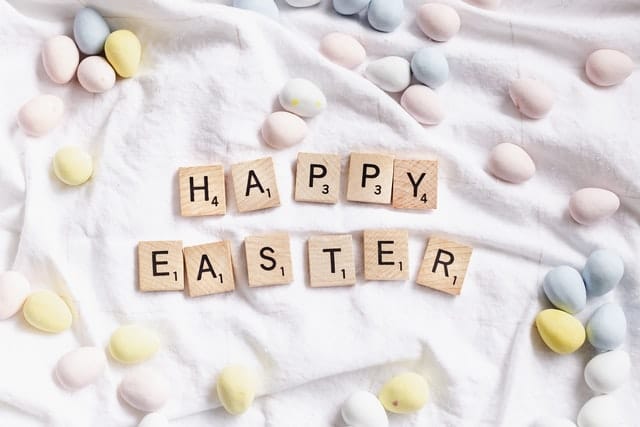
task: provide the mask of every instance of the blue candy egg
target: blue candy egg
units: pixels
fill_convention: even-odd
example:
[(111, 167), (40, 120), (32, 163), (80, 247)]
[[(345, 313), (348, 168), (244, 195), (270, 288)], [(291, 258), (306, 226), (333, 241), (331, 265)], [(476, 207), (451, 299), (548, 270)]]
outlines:
[(622, 309), (619, 305), (612, 303), (607, 303), (598, 308), (587, 323), (586, 331), (588, 340), (595, 348), (605, 351), (613, 350), (622, 345), (625, 339), (627, 326), (626, 318)]
[(78, 11), (74, 19), (73, 30), (74, 38), (79, 50), (86, 55), (96, 55), (101, 53), (104, 49), (105, 40), (111, 32), (109, 26), (103, 17), (94, 9), (86, 7)]
[(424, 47), (415, 53), (411, 62), (411, 69), (416, 79), (422, 83), (434, 89), (445, 83), (449, 75), (449, 66), (446, 57), (437, 48)]
[(382, 32), (392, 32), (402, 23), (404, 16), (404, 5), (403, 0), (371, 0), (368, 11), (368, 20), (371, 26), (375, 29)]
[(544, 292), (549, 300), (555, 307), (572, 314), (576, 313), (584, 309), (586, 302), (586, 289), (581, 276), (577, 270), (568, 266), (560, 266), (549, 271), (545, 277), (543, 285)]
[(333, 0), (333, 7), (337, 13), (344, 15), (351, 15), (356, 14), (360, 12), (366, 8), (369, 4), (371, 0)]
[(277, 6), (273, 0), (233, 0), (233, 7), (254, 11), (275, 19), (277, 19), (279, 15), (279, 10)]
[(605, 249), (601, 249), (593, 252), (588, 258), (582, 273), (589, 297), (597, 297), (605, 294), (612, 290), (620, 281), (624, 274), (624, 264), (622, 259), (618, 254), (611, 250)]

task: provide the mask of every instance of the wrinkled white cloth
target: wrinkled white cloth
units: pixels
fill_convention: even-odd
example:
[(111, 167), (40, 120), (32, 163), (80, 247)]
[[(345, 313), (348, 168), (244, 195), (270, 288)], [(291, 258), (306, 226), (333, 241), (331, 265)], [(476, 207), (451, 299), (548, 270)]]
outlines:
[[(446, 1), (460, 11), (462, 32), (447, 44), (436, 44), (450, 58), (451, 80), (437, 91), (446, 106), (447, 118), (439, 127), (423, 128), (398, 105), (397, 96), (387, 95), (356, 72), (332, 64), (317, 51), (320, 38), (331, 30), (353, 34), (365, 45), (370, 60), (391, 54), (409, 58), (419, 47), (432, 45), (415, 25), (415, 10), (423, 1), (407, 0), (404, 26), (389, 35), (372, 31), (363, 20), (336, 16), (327, 0), (310, 9), (292, 9), (282, 2), (279, 22), (208, 0), (91, 0), (114, 28), (131, 28), (143, 42), (141, 73), (102, 95), (86, 94), (75, 81), (61, 87), (48, 81), (39, 58), (43, 40), (59, 33), (71, 34), (72, 17), (83, 2), (66, 0), (1, 0), (0, 5), (0, 237), (3, 266), (24, 272), (36, 288), (52, 289), (68, 297), (76, 316), (72, 330), (52, 337), (28, 328), (20, 315), (0, 324), (0, 426), (104, 427), (135, 426), (143, 416), (116, 398), (122, 374), (133, 368), (110, 361), (106, 374), (94, 385), (73, 393), (58, 388), (51, 375), (58, 357), (82, 344), (104, 347), (117, 326), (135, 321), (158, 331), (164, 343), (159, 354), (144, 365), (159, 369), (172, 383), (172, 398), (164, 410), (174, 426), (322, 427), (343, 425), (338, 412), (343, 401), (355, 390), (377, 391), (388, 378), (407, 369), (426, 375), (431, 387), (430, 405), (415, 415), (390, 416), (391, 427), (427, 426), (458, 427), (527, 426), (541, 414), (575, 418), (582, 404), (592, 396), (582, 378), (583, 366), (595, 353), (588, 344), (575, 355), (557, 356), (543, 346), (532, 323), (538, 311), (549, 306), (541, 291), (541, 280), (550, 267), (566, 263), (579, 269), (594, 248), (612, 247), (624, 257), (627, 272), (619, 287), (578, 315), (583, 322), (603, 300), (623, 304), (630, 330), (624, 348), (631, 353), (634, 370), (632, 381), (614, 394), (629, 427), (637, 425), (640, 390), (640, 302), (638, 256), (640, 249), (640, 151), (640, 74), (636, 71), (623, 85), (603, 90), (586, 82), (582, 64), (595, 48), (618, 48), (640, 63), (640, 3), (636, 0), (505, 0), (498, 11), (486, 11), (460, 1)], [(431, 158), (440, 160), (439, 209), (429, 213), (395, 211), (389, 207), (345, 202), (344, 193), (337, 205), (302, 204), (292, 201), (293, 167), (298, 151), (339, 153), (343, 159), (343, 182), (350, 151), (387, 152), (403, 158)], [(231, 240), (238, 285), (235, 293), (191, 299), (180, 293), (147, 294), (138, 292), (135, 253), (138, 240), (183, 240), (185, 246), (227, 239)], [(229, 186), (229, 211), (225, 217), (184, 218), (179, 215), (176, 172), (179, 167), (215, 163), (230, 164), (273, 155), (283, 206), (263, 212), (239, 214)], [(258, 137), (262, 122), (277, 106), (278, 89), (291, 77), (307, 77), (323, 89), (330, 105), (323, 114), (309, 121), (310, 135), (303, 144), (283, 151), (270, 150)], [(305, 245), (309, 235), (353, 233), (356, 249), (358, 285), (339, 289), (309, 289)], [(453, 297), (415, 285), (415, 279), (428, 236), (443, 235), (475, 246), (462, 296)], [(248, 289), (242, 243), (245, 236), (282, 230), (291, 234), (295, 277), (293, 285)], [(411, 280), (404, 283), (363, 282), (361, 240), (363, 228), (409, 228)], [(214, 394), (215, 376), (226, 364), (250, 364), (264, 375), (258, 399), (245, 415), (227, 416)], [(16, 112), (25, 101), (40, 93), (53, 93), (64, 99), (67, 110), (62, 125), (45, 138), (29, 139), (16, 126)], [(621, 208), (613, 218), (591, 228), (578, 225), (567, 216), (569, 194), (587, 185), (608, 188), (621, 196)], [(484, 170), (490, 148), (505, 140), (525, 147), (537, 164), (537, 175), (518, 187), (498, 181)], [(558, 101), (548, 118), (537, 122), (520, 118), (507, 94), (509, 80), (524, 76), (542, 79), (557, 91)], [(90, 151), (97, 163), (94, 179), (80, 188), (65, 187), (52, 176), (50, 164), (57, 147), (75, 143)]]

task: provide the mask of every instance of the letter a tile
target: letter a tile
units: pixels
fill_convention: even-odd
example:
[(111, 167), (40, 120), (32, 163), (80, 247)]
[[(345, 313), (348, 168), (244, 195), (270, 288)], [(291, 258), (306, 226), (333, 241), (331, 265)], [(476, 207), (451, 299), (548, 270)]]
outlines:
[(233, 291), (235, 287), (235, 283), (231, 256), (230, 245), (228, 241), (219, 242), (184, 248), (184, 254), (186, 270), (187, 286), (189, 296), (194, 297)]
[(417, 280), (418, 284), (424, 286), (454, 295), (459, 295), (461, 291), (472, 252), (472, 247), (437, 237), (432, 237), (429, 241), (427, 247)]
[(248, 212), (280, 206), (280, 201), (273, 162), (272, 158), (263, 158), (247, 162), (236, 164), (231, 167), (232, 178), (236, 200), (239, 212)]

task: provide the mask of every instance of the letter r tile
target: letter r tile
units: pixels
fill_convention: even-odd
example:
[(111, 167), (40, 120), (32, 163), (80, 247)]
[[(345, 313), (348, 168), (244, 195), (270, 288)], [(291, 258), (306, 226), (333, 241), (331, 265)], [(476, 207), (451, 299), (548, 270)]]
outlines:
[(473, 248), (469, 246), (437, 237), (433, 237), (429, 239), (422, 264), (418, 275), (417, 284), (428, 287), (454, 295), (459, 295), (461, 292)]

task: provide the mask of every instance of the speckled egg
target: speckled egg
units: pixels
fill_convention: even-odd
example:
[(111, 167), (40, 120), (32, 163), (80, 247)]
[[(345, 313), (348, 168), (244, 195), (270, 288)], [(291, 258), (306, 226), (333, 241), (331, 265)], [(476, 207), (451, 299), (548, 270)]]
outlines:
[(576, 313), (584, 309), (587, 297), (586, 290), (581, 274), (573, 268), (568, 266), (560, 266), (549, 271), (546, 275), (543, 283), (543, 287), (545, 294), (549, 300), (555, 307), (572, 314)]
[(389, 92), (400, 92), (404, 90), (410, 85), (411, 79), (411, 71), (409, 62), (405, 59), (397, 56), (388, 56), (369, 63), (364, 73), (365, 77), (383, 90)]
[(624, 274), (624, 263), (621, 257), (614, 251), (607, 249), (599, 249), (590, 254), (582, 271), (582, 276), (586, 286), (587, 292), (590, 297), (597, 297), (605, 294), (611, 291), (620, 281)]
[(95, 55), (99, 54), (103, 51), (105, 42), (111, 31), (105, 19), (94, 9), (86, 7), (79, 10), (75, 17), (73, 27), (74, 39), (80, 51), (87, 55)]
[(345, 15), (351, 15), (356, 14), (360, 12), (366, 8), (369, 4), (371, 0), (333, 0), (332, 4), (335, 11), (340, 14)]
[(167, 380), (161, 375), (150, 368), (142, 367), (133, 370), (127, 373), (120, 384), (119, 389), (119, 393), (123, 400), (134, 408), (144, 412), (153, 412), (158, 410), (164, 406), (170, 396), (170, 386)]
[(449, 74), (449, 67), (447, 59), (439, 49), (428, 47), (423, 47), (415, 53), (411, 61), (411, 70), (418, 81), (434, 89), (442, 85), (447, 81)]
[(529, 78), (523, 78), (512, 81), (509, 87), (509, 94), (514, 104), (519, 111), (526, 116), (533, 119), (540, 119), (544, 117), (548, 114), (555, 102), (555, 94), (551, 88), (541, 81)]
[(269, 17), (273, 19), (277, 19), (279, 15), (279, 10), (277, 6), (273, 0), (233, 0), (233, 5), (234, 7), (253, 11)]
[(327, 107), (327, 101), (321, 90), (313, 83), (308, 80), (300, 78), (295, 78), (288, 81), (281, 91), (279, 97), (279, 101), (282, 107), (286, 110), (302, 117), (313, 117), (321, 113)]
[(21, 273), (13, 271), (7, 271), (0, 274), (0, 320), (5, 320), (15, 315), (22, 307), (30, 291), (30, 283)]
[(331, 61), (344, 67), (351, 69), (355, 68), (364, 62), (366, 56), (366, 52), (363, 46), (353, 37), (346, 34), (334, 32), (324, 36), (320, 43), (320, 51)]
[(621, 427), (625, 425), (622, 419), (620, 409), (614, 397), (607, 395), (603, 395), (594, 397), (587, 401), (578, 413), (577, 422), (579, 427)]
[(41, 331), (51, 333), (60, 333), (70, 328), (72, 324), (72, 314), (70, 308), (60, 296), (48, 290), (42, 290), (33, 293), (28, 296), (23, 306), (23, 314), (26, 321), (35, 328)]
[(57, 363), (55, 373), (58, 380), (63, 387), (72, 390), (80, 389), (94, 383), (103, 373), (106, 367), (106, 358), (103, 350), (96, 347), (81, 347), (63, 355)]
[(386, 410), (393, 413), (402, 414), (406, 414), (416, 412), (423, 408), (427, 403), (429, 392), (428, 384), (424, 377), (414, 372), (407, 372), (394, 377), (384, 384), (378, 396), (380, 401)]
[(555, 417), (546, 417), (536, 420), (531, 427), (576, 427), (575, 423), (569, 420), (561, 418)]
[(243, 413), (250, 407), (254, 400), (257, 387), (257, 381), (254, 371), (246, 367), (238, 365), (230, 366), (224, 368), (217, 378), (216, 387), (218, 398), (227, 412), (233, 415), (237, 415)]
[(109, 63), (103, 58), (99, 56), (91, 56), (84, 59), (79, 65), (77, 73), (78, 80), (81, 86), (90, 93), (102, 93), (112, 88), (115, 84), (116, 80), (116, 76), (115, 72)]
[(461, 24), (460, 18), (456, 10), (450, 6), (439, 3), (427, 3), (418, 8), (417, 13), (416, 20), (419, 27), (426, 36), (435, 41), (443, 42), (449, 40), (459, 32)]
[(493, 148), (489, 157), (488, 165), (488, 169), (491, 174), (500, 179), (507, 182), (519, 184), (528, 180), (535, 174), (536, 170), (534, 162), (525, 150), (515, 144), (507, 143), (502, 143)]
[(610, 217), (617, 211), (620, 205), (620, 201), (617, 195), (609, 190), (598, 188), (584, 188), (575, 192), (571, 197), (569, 203), (569, 211), (573, 219), (577, 222), (584, 225), (591, 225)]
[(594, 52), (588, 57), (585, 67), (586, 75), (593, 84), (600, 86), (610, 86), (622, 83), (632, 73), (634, 64), (630, 57), (620, 51), (609, 49), (602, 49)]
[(370, 0), (369, 7), (367, 13), (368, 21), (372, 28), (382, 32), (391, 32), (398, 28), (402, 22), (404, 17), (404, 0)]
[(145, 416), (138, 425), (138, 427), (169, 427), (170, 424), (166, 417), (160, 413), (150, 413)]
[(321, 0), (286, 0), (286, 3), (291, 6), (300, 8), (304, 7), (308, 7), (316, 5), (321, 2), (319, 1)]
[(79, 58), (79, 53), (75, 43), (71, 38), (63, 35), (59, 35), (51, 38), (46, 41), (43, 47), (41, 56), (44, 69), (48, 76), (54, 83), (63, 84), (68, 83), (73, 77), (78, 66)]
[(445, 113), (438, 96), (433, 90), (426, 86), (422, 85), (413, 85), (406, 89), (401, 98), (400, 102), (403, 108), (421, 124), (430, 125), (437, 125), (444, 119)]
[(537, 329), (544, 343), (553, 351), (559, 354), (569, 354), (578, 350), (583, 344), (585, 340), (585, 330), (581, 322), (571, 315), (563, 311), (554, 309), (548, 309), (540, 312), (535, 319)]
[(587, 384), (594, 392), (605, 394), (611, 393), (620, 387), (629, 379), (631, 367), (630, 355), (624, 351), (614, 350), (597, 355), (588, 362), (584, 371), (584, 377)]
[(351, 427), (388, 427), (389, 424), (387, 415), (384, 408), (376, 396), (369, 392), (365, 391), (358, 391), (350, 396), (343, 405), (341, 412), (343, 420)]
[(129, 78), (136, 74), (141, 60), (142, 51), (140, 41), (134, 33), (128, 30), (117, 30), (110, 34), (107, 38), (104, 49), (106, 58), (118, 75), (124, 78)]
[(90, 154), (80, 147), (74, 146), (66, 146), (59, 149), (56, 153), (53, 160), (53, 169), (54, 173), (59, 180), (65, 184), (71, 186), (76, 186), (81, 185), (88, 181), (93, 176), (93, 160)]
[(56, 96), (52, 95), (40, 95), (26, 102), (18, 112), (18, 124), (25, 134), (34, 137), (40, 137), (46, 134), (55, 128), (59, 124), (64, 113), (64, 105), (62, 100)]
[(268, 145), (274, 148), (279, 149), (287, 148), (302, 142), (308, 133), (308, 127), (305, 121), (299, 117), (289, 112), (279, 111), (269, 115), (262, 126), (261, 133), (264, 140)]
[(612, 303), (607, 303), (597, 309), (587, 323), (586, 331), (589, 342), (596, 348), (603, 351), (614, 350), (623, 344), (626, 336), (627, 328), (627, 324), (626, 317), (623, 310), (619, 305)]

